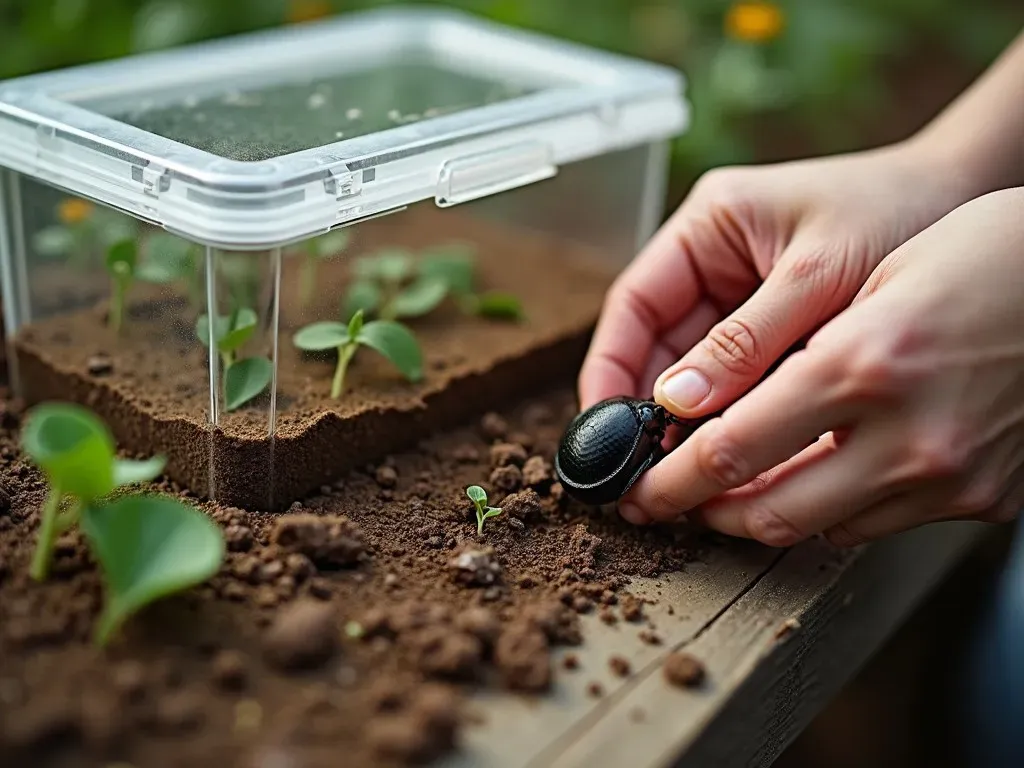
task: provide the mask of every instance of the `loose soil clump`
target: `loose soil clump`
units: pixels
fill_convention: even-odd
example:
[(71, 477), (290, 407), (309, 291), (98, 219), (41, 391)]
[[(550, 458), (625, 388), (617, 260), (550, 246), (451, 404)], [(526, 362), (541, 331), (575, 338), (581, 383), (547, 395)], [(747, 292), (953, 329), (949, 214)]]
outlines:
[[(572, 391), (562, 390), (423, 442), (417, 449), (359, 468), (283, 513), (256, 513), (234, 506), (194, 500), (218, 522), (231, 542), (224, 566), (207, 584), (140, 612), (104, 652), (92, 647), (91, 631), (102, 601), (100, 577), (78, 535), (60, 540), (50, 581), (37, 585), (27, 575), (46, 484), (16, 449), (21, 405), (0, 396), (0, 643), (0, 765), (103, 765), (120, 761), (149, 768), (216, 764), (229, 768), (268, 765), (335, 766), (341, 753), (347, 766), (419, 764), (457, 749), (465, 719), (463, 698), (478, 686), (499, 686), (523, 696), (540, 696), (578, 663), (554, 664), (552, 649), (583, 643), (579, 611), (619, 604), (636, 608), (627, 592), (629, 578), (680, 569), (703, 549), (703, 539), (684, 526), (635, 528), (609, 514), (574, 504), (554, 482), (505, 494), (483, 481), (492, 469), (492, 447), (514, 432), (529, 438), (522, 465), (550, 463), (562, 429), (575, 412)], [(467, 485), (483, 484), (491, 504), (504, 508), (479, 537)], [(168, 480), (153, 489), (189, 497), (189, 493)], [(495, 451), (516, 467), (522, 452)]]

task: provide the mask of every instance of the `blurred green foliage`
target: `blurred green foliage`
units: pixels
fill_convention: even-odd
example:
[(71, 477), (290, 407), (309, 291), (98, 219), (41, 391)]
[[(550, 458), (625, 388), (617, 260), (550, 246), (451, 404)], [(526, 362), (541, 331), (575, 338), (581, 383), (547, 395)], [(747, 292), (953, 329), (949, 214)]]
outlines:
[[(780, 0), (739, 3), (725, 0), (457, 0), (442, 4), (464, 9), (497, 21), (676, 66), (686, 74), (695, 110), (692, 129), (674, 145), (674, 184), (686, 184), (710, 166), (759, 160), (765, 126), (776, 126), (775, 133), (799, 137), (802, 154), (838, 151), (859, 146), (865, 120), (882, 120), (887, 110), (899, 108), (886, 69), (927, 43), (954, 58), (971, 74), (986, 66), (1011, 39), (1024, 21), (1024, 5), (1017, 0)], [(394, 4), (386, 0), (0, 0), (0, 78), (311, 19), (326, 15)], [(737, 31), (736, 14), (746, 12), (746, 34)], [(920, 76), (928, 79), (927, 61)]]

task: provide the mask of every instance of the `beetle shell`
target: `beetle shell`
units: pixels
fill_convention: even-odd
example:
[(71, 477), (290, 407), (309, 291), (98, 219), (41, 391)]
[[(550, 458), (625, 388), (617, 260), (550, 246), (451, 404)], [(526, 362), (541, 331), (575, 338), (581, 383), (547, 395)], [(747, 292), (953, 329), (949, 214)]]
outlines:
[(656, 403), (621, 397), (601, 401), (579, 415), (570, 423), (564, 435), (555, 458), (555, 470), (566, 492), (581, 503), (600, 505), (614, 502), (627, 492), (637, 478), (661, 456), (661, 443), (668, 421), (667, 411)]

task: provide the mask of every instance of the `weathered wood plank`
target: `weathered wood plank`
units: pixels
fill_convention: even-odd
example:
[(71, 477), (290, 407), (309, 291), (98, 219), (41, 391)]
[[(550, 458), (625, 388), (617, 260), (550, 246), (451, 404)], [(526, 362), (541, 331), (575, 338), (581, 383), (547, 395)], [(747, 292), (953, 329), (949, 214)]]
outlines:
[[(535, 698), (489, 690), (475, 697), (475, 712), (487, 719), (466, 731), (461, 751), (438, 764), (449, 768), (477, 766), (520, 768), (542, 758), (544, 751), (577, 730), (596, 725), (620, 691), (629, 687), (633, 678), (621, 679), (611, 673), (607, 661), (614, 653), (628, 658), (635, 669), (655, 662), (665, 649), (693, 638), (750, 586), (780, 557), (780, 552), (741, 541), (734, 546), (714, 550), (707, 562), (693, 564), (684, 571), (659, 579), (637, 579), (629, 590), (635, 594), (657, 596), (658, 604), (645, 606), (645, 613), (654, 623), (667, 644), (659, 647), (643, 643), (637, 635), (644, 626), (625, 622), (609, 627), (593, 615), (583, 617), (585, 642), (581, 647), (560, 650), (555, 659), (559, 667), (551, 693)], [(577, 654), (581, 667), (575, 672), (561, 671), (560, 661), (568, 651)], [(605, 696), (595, 699), (585, 690), (591, 681), (600, 682)], [(668, 605), (674, 605), (674, 615), (667, 614)]]
[(987, 529), (970, 523), (950, 523), (919, 529), (838, 557), (836, 551), (817, 539), (794, 548), (695, 638), (678, 644), (705, 661), (710, 679), (699, 692), (677, 690), (663, 680), (659, 659), (643, 668), (622, 694), (603, 711), (599, 721), (559, 742), (562, 751), (549, 750), (537, 765), (564, 767), (574, 766), (700, 767), (768, 766), (837, 691), (849, 679), (929, 591)]

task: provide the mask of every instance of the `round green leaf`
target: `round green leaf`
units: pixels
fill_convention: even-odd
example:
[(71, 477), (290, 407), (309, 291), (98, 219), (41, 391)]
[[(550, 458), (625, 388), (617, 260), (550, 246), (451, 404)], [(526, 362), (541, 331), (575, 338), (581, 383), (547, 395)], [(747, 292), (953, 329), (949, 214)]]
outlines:
[[(202, 314), (197, 318), (196, 329), (196, 333), (197, 337), (204, 346), (209, 348), (210, 344), (210, 329), (209, 318), (207, 314)], [(227, 332), (228, 324), (228, 318), (222, 317), (216, 317), (213, 330), (215, 343)]]
[(125, 239), (116, 242), (109, 247), (106, 257), (106, 264), (109, 271), (113, 274), (126, 277), (131, 276), (134, 272), (137, 260), (137, 245), (133, 239)]
[(371, 256), (361, 257), (354, 262), (354, 272), (360, 279), (375, 280), (381, 280), (389, 282), (400, 282), (411, 275), (413, 263), (411, 254), (405, 250), (397, 249), (385, 249)]
[(419, 267), (419, 274), (424, 277), (432, 277), (444, 280), (451, 292), (458, 294), (470, 294), (473, 290), (474, 262), (471, 249), (467, 246), (455, 245), (430, 251), (423, 255)]
[(356, 338), (357, 342), (374, 349), (388, 359), (408, 379), (415, 382), (421, 380), (423, 375), (423, 362), (421, 349), (414, 335), (405, 326), (393, 321), (377, 320), (366, 324), (359, 331)]
[(477, 297), (474, 308), (476, 313), (482, 316), (501, 319), (521, 319), (523, 313), (519, 299), (511, 294), (496, 292), (488, 292)]
[(98, 642), (104, 644), (125, 619), (146, 605), (172, 594), (198, 585), (217, 573), (225, 555), (225, 547), (220, 528), (202, 512), (167, 496), (139, 495), (124, 497), (110, 503), (87, 506), (82, 512), (81, 525), (105, 577), (107, 598), (96, 632)]
[(22, 435), (23, 450), (46, 475), (51, 486), (86, 501), (104, 496), (114, 489), (113, 464), (115, 446), (112, 436), (104, 423), (88, 409), (69, 403), (47, 403), (34, 408), (30, 413)]
[(341, 229), (329, 233), (317, 238), (313, 242), (315, 252), (319, 258), (323, 259), (332, 257), (341, 253), (347, 246), (350, 240), (350, 232), (346, 229)]
[(477, 485), (472, 485), (467, 488), (466, 492), (468, 497), (477, 505), (485, 505), (487, 501), (487, 495), (483, 488)]
[(299, 330), (293, 337), (293, 343), (297, 348), (307, 351), (320, 351), (337, 348), (349, 341), (349, 335), (347, 325), (337, 322), (324, 321), (310, 324)]
[(448, 291), (448, 284), (444, 279), (436, 277), (425, 277), (417, 280), (395, 297), (390, 307), (394, 317), (413, 317), (425, 315), (437, 307), (444, 299)]
[(64, 226), (56, 225), (39, 230), (32, 238), (33, 249), (38, 256), (51, 257), (61, 256), (69, 252), (75, 246), (75, 235), (73, 230)]
[(156, 456), (145, 460), (131, 460), (115, 459), (113, 466), (113, 483), (115, 487), (151, 481), (161, 474), (166, 464), (165, 458), (161, 456)]
[(145, 257), (137, 267), (136, 276), (141, 280), (152, 283), (166, 283), (189, 278), (196, 269), (196, 265), (192, 255), (193, 244), (180, 238), (165, 232), (156, 232), (148, 238), (144, 249)]
[(242, 307), (227, 319), (227, 330), (218, 338), (218, 351), (223, 352), (231, 352), (236, 351), (244, 345), (254, 334), (258, 321), (256, 313), (251, 308)]
[(367, 280), (356, 280), (349, 288), (343, 301), (343, 317), (350, 318), (357, 312), (371, 313), (377, 309), (381, 300), (381, 291), (377, 283)]
[(269, 359), (261, 357), (253, 357), (238, 361), (228, 367), (224, 375), (225, 379), (225, 402), (227, 410), (234, 410), (258, 395), (265, 389), (272, 379), (273, 365)]

